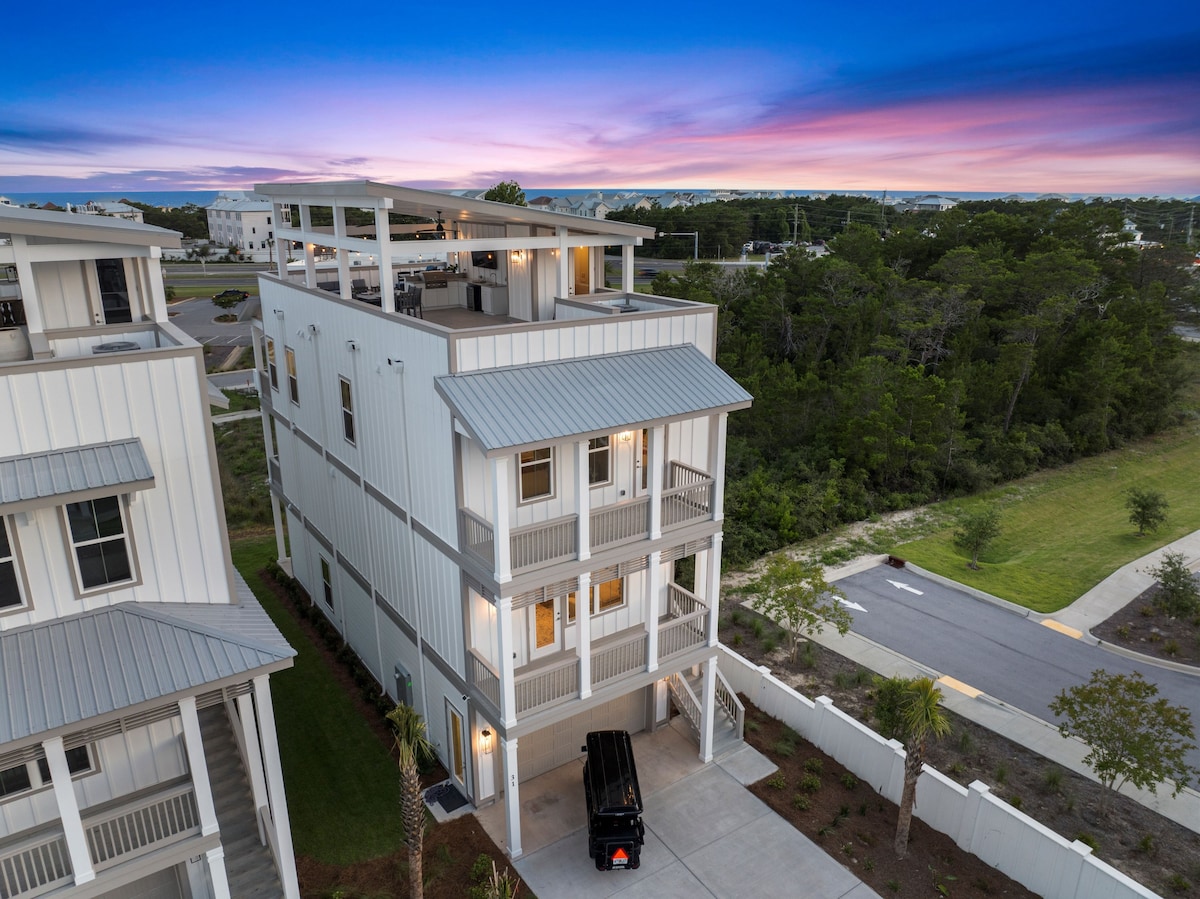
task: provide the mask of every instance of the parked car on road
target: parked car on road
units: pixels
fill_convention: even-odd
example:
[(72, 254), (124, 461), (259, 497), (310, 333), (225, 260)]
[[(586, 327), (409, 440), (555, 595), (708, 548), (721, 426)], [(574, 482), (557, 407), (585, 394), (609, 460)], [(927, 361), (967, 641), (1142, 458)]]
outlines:
[(212, 297), (213, 302), (219, 305), (228, 306), (241, 302), (249, 297), (249, 293), (245, 291), (237, 289), (227, 289), (217, 294)]

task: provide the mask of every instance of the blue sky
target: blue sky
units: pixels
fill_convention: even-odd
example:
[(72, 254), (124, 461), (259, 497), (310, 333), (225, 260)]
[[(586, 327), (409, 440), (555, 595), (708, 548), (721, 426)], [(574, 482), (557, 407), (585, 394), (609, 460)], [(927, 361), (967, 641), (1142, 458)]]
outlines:
[(1042, 3), (998, 10), (934, 3), (915, 8), (896, 3), (737, 5), (402, 4), (350, 7), (301, 1), (270, 7), (125, 3), (115, 12), (93, 4), (67, 14), (29, 3), (8, 12), (4, 86), (0, 94), (0, 192), (218, 189), (274, 180), (365, 178), (428, 187), (485, 187), (507, 177), (540, 187), (801, 187), (849, 190), (1042, 191), (1166, 196), (1200, 194), (1200, 15), (1182, 4)]

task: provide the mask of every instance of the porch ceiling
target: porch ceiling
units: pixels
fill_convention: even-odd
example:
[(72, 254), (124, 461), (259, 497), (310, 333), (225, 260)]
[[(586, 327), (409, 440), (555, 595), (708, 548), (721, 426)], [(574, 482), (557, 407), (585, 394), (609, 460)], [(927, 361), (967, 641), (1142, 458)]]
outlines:
[(470, 435), (492, 456), (573, 437), (643, 427), (700, 414), (735, 410), (749, 406), (753, 397), (695, 347), (685, 345), (437, 377), (436, 387)]

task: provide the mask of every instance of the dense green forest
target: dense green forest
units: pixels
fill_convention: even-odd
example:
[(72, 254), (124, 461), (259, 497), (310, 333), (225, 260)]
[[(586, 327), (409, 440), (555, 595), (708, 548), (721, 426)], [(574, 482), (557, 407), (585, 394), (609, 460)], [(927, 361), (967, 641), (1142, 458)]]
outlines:
[(206, 208), (191, 203), (165, 211), (154, 206), (122, 198), (123, 202), (142, 211), (144, 223), (180, 232), (184, 238), (197, 239), (209, 239), (209, 233)]
[(887, 225), (853, 220), (830, 240), (831, 254), (813, 259), (802, 249), (789, 251), (764, 270), (731, 270), (712, 263), (689, 264), (681, 275), (659, 273), (651, 289), (656, 293), (719, 304), (718, 363), (756, 396), (754, 407), (729, 419), (725, 555), (735, 565), (848, 520), (978, 489), (1115, 447), (1176, 422), (1180, 392), (1188, 377), (1183, 341), (1172, 331), (1178, 314), (1195, 308), (1198, 293), (1189, 250), (1183, 243), (1147, 250), (1119, 246), (1127, 213), (1118, 203), (971, 203), (918, 221), (899, 216)]

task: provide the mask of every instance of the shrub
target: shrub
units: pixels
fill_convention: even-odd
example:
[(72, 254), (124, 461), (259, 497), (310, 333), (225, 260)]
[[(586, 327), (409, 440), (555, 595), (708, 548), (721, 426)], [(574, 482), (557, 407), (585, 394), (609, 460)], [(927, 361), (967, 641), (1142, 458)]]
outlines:
[(820, 777), (814, 773), (807, 773), (800, 778), (799, 787), (803, 792), (814, 793), (821, 789), (822, 783)]
[(1094, 851), (1098, 850), (1099, 844), (1095, 836), (1087, 832), (1081, 832), (1076, 835), (1075, 839), (1088, 846)]
[(811, 807), (811, 801), (809, 797), (802, 794), (795, 794), (792, 800), (793, 807), (801, 811), (808, 811)]
[(1056, 768), (1051, 768), (1045, 773), (1042, 783), (1043, 792), (1050, 794), (1056, 794), (1060, 792), (1062, 780), (1062, 773), (1060, 769)]
[(777, 773), (765, 781), (768, 787), (781, 790), (787, 787), (787, 778), (781, 773)]
[(772, 751), (783, 758), (789, 758), (793, 756), (795, 752), (795, 745), (790, 741), (785, 738), (775, 742), (772, 747)]
[(1172, 875), (1167, 881), (1167, 885), (1174, 893), (1183, 893), (1191, 890), (1191, 883), (1182, 875), (1177, 873)]
[(852, 791), (856, 789), (859, 784), (858, 778), (852, 773), (847, 771), (841, 776), (840, 781), (845, 788)]
[(816, 757), (808, 758), (804, 763), (804, 767), (805, 771), (816, 774), (819, 774), (823, 772), (823, 759)]

